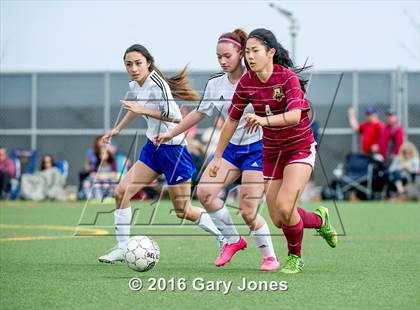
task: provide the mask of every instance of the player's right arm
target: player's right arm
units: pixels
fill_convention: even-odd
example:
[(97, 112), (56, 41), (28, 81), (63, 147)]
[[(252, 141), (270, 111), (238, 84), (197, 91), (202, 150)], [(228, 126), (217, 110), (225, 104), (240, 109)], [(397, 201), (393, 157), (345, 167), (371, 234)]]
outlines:
[(105, 133), (105, 134), (102, 138), (103, 142), (106, 144), (108, 144), (111, 138), (112, 137), (118, 135), (132, 120), (136, 118), (136, 113), (129, 111), (128, 110), (126, 114), (124, 117), (118, 124), (115, 128)]
[(216, 177), (221, 165), (222, 156), (224, 151), (228, 145), (238, 126), (239, 121), (235, 120), (229, 117), (225, 122), (220, 137), (219, 142), (216, 149), (212, 163), (210, 165), (210, 169), (209, 173), (211, 177)]
[(214, 104), (211, 91), (212, 87), (211, 80), (209, 80), (206, 85), (203, 96), (196, 110), (191, 111), (178, 125), (169, 132), (159, 134), (154, 137), (154, 144), (158, 145), (165, 142), (169, 141), (180, 134), (185, 132), (193, 126), (200, 122), (205, 116), (211, 116), (214, 108)]
[(206, 115), (196, 110), (193, 110), (172, 130), (170, 132), (164, 133), (159, 133), (161, 134), (155, 136), (154, 139), (154, 144), (158, 145), (165, 142), (172, 140), (173, 138), (186, 131), (196, 124), (200, 122)]
[(232, 103), (228, 111), (229, 116), (226, 120), (221, 133), (217, 147), (215, 152), (213, 161), (211, 162), (210, 167), (209, 173), (211, 177), (216, 177), (217, 173), (220, 168), (223, 154), (238, 126), (241, 118), (248, 103), (247, 97), (240, 82), (236, 89), (232, 99)]

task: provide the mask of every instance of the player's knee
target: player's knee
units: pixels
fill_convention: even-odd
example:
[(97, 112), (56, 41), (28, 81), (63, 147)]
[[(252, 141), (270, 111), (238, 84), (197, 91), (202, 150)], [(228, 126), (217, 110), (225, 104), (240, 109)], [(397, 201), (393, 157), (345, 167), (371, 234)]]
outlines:
[(281, 218), (280, 214), (272, 214), (270, 215), (272, 222), (276, 227), (281, 229), (282, 227), (283, 222), (282, 221), (282, 216)]
[(276, 204), (276, 209), (278, 213), (277, 217), (279, 218), (280, 222), (284, 223), (288, 223), (290, 220), (292, 213), (293, 206), (294, 202), (294, 200), (290, 199), (284, 195), (277, 199)]
[(293, 206), (294, 202), (294, 200), (290, 199), (287, 197), (279, 197), (276, 201), (276, 208), (280, 214), (285, 214), (289, 213)]
[(203, 206), (206, 206), (210, 204), (211, 199), (211, 195), (207, 189), (203, 186), (201, 186), (199, 185), (197, 189), (197, 196), (200, 202)]
[(255, 222), (256, 218), (256, 211), (251, 208), (241, 208), (240, 213), (245, 222), (248, 226), (253, 224)]
[(124, 197), (126, 191), (123, 187), (118, 185), (115, 190), (114, 193), (115, 199), (118, 201), (122, 201)]

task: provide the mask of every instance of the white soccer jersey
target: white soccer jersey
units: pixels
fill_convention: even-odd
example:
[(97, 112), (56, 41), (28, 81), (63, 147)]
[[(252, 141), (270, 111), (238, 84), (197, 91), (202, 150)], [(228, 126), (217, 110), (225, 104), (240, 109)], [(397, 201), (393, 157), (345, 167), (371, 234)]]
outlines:
[[(228, 109), (231, 104), (231, 100), (236, 89), (237, 84), (232, 84), (228, 78), (228, 74), (222, 72), (214, 75), (208, 80), (203, 97), (197, 109), (200, 112), (210, 116), (213, 114), (213, 110), (217, 109), (217, 115), (221, 115), (225, 120), (228, 118)], [(262, 139), (262, 131), (260, 127), (258, 131), (251, 133), (246, 133), (244, 127), (246, 125), (245, 116), (248, 113), (255, 113), (251, 103), (245, 108), (244, 115), (240, 120), (237, 128), (230, 142), (236, 145), (247, 145), (258, 141)]]
[[(130, 90), (137, 100), (137, 103), (147, 108), (161, 112), (163, 116), (169, 117), (175, 119), (181, 120), (182, 116), (179, 108), (177, 104), (174, 100), (169, 86), (165, 80), (154, 71), (152, 71), (141, 87), (136, 81), (130, 81), (129, 86)], [(160, 133), (165, 133), (171, 131), (177, 124), (175, 123), (162, 121), (148, 116), (143, 116), (147, 123), (146, 137), (152, 141), (154, 136)], [(186, 143), (184, 134), (181, 134), (164, 144), (178, 145)]]

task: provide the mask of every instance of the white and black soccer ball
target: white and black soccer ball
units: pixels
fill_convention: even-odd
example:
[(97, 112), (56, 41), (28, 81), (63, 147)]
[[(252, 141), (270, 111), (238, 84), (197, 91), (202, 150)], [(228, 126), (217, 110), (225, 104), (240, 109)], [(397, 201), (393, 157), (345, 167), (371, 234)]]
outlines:
[(149, 270), (153, 268), (158, 262), (160, 257), (160, 250), (158, 244), (151, 238), (147, 236), (134, 236), (128, 240), (124, 254), (124, 258), (127, 263), (128, 267), (132, 269), (140, 272), (144, 272)]

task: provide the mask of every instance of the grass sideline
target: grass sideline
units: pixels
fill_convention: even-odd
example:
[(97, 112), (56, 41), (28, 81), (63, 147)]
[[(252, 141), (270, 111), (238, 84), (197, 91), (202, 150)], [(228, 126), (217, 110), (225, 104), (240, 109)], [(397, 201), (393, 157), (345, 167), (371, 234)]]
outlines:
[[(218, 269), (212, 264), (217, 254), (217, 245), (214, 239), (203, 234), (193, 226), (177, 226), (179, 222), (174, 215), (170, 215), (170, 204), (167, 200), (152, 208), (149, 202), (132, 203), (138, 214), (132, 234), (162, 235), (153, 237), (159, 244), (161, 251), (161, 259), (155, 269), (145, 273), (138, 273), (129, 269), (125, 264), (104, 265), (97, 262), (97, 257), (115, 244), (112, 234), (112, 205), (100, 205), (88, 206), (82, 216), (83, 203), (60, 203), (8, 202), (0, 201), (0, 309), (99, 309), (132, 308), (219, 309), (418, 309), (420, 305), (420, 209), (417, 203), (364, 202), (354, 203), (339, 202), (338, 207), (347, 235), (341, 236), (337, 249), (330, 249), (322, 239), (309, 230), (305, 231), (303, 254), (305, 265), (303, 273), (295, 275), (285, 275), (278, 272), (264, 273), (258, 271), (261, 259), (252, 239), (247, 235), (248, 248), (235, 256), (229, 265)], [(250, 281), (288, 281), (288, 291), (239, 291), (235, 288), (241, 284), (243, 276)], [(147, 291), (149, 278), (186, 279), (187, 287), (186, 291)], [(192, 280), (199, 277), (207, 281), (233, 281), (233, 289), (225, 295), (221, 292), (203, 292), (192, 290)], [(279, 230), (270, 226), (277, 255), (283, 262), (286, 254), (286, 242)], [(133, 276), (142, 279), (146, 287), (137, 293), (129, 289), (128, 282)], [(337, 214), (331, 202), (325, 202), (335, 226), (342, 233)], [(81, 217), (85, 225), (79, 226), (79, 238), (72, 235)], [(242, 219), (231, 209), (235, 222), (243, 225)], [(302, 206), (314, 210), (318, 204), (310, 203)], [(261, 211), (267, 220), (271, 224), (265, 208)], [(147, 225), (151, 218), (155, 224), (151, 227)], [(247, 233), (247, 228), (242, 226), (239, 231)]]

